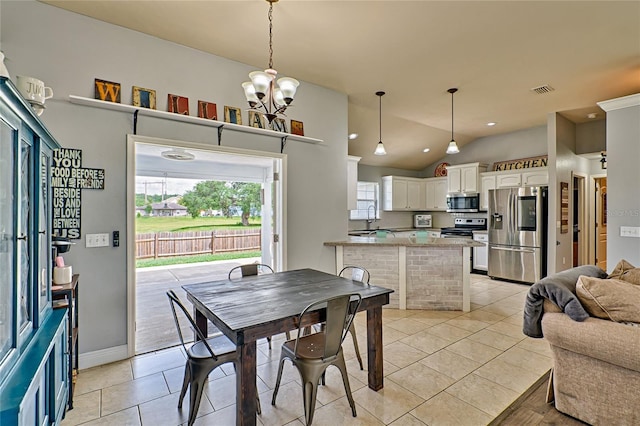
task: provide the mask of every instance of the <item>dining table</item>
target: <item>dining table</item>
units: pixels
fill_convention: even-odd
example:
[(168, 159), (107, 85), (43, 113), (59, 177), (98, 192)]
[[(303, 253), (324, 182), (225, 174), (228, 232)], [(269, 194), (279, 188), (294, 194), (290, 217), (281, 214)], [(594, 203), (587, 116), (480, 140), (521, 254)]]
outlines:
[(305, 307), (316, 301), (343, 294), (358, 293), (363, 299), (357, 311), (366, 311), (368, 387), (376, 391), (383, 388), (382, 306), (389, 303), (389, 296), (393, 290), (340, 277), (336, 275), (312, 269), (298, 269), (231, 280), (227, 279), (186, 285), (182, 287), (193, 306), (195, 320), (198, 328), (207, 336), (209, 321), (237, 345), (236, 381), (236, 425), (256, 425), (257, 400), (256, 375), (257, 340), (323, 322), (326, 315), (325, 308), (316, 311), (299, 322), (299, 316)]

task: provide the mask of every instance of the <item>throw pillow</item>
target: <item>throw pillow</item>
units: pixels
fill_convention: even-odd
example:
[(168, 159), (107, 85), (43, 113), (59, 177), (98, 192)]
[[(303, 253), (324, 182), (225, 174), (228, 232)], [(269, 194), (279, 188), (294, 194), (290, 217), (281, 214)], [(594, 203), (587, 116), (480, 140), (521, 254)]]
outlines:
[(576, 294), (586, 311), (591, 315), (599, 318), (611, 320), (617, 322), (631, 322), (640, 323), (640, 286), (622, 280), (614, 279), (602, 279), (584, 276), (580, 276), (576, 285)]
[(629, 270), (636, 268), (627, 261), (623, 259), (623, 260), (619, 261), (612, 272), (609, 274), (608, 278), (620, 279), (623, 274)]

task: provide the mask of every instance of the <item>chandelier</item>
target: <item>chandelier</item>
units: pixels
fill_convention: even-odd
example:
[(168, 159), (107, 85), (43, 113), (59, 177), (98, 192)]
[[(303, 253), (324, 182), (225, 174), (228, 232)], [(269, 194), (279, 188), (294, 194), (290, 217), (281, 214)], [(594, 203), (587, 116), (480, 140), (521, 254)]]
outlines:
[(284, 112), (291, 103), (295, 95), (299, 82), (293, 78), (285, 77), (277, 80), (277, 88), (275, 81), (278, 72), (273, 68), (272, 21), (272, 16), (273, 4), (279, 0), (266, 0), (270, 4), (268, 13), (269, 25), (269, 61), (268, 68), (264, 71), (254, 71), (249, 74), (250, 82), (244, 82), (242, 86), (251, 110), (258, 112), (264, 115), (270, 124), (279, 115), (284, 115)]

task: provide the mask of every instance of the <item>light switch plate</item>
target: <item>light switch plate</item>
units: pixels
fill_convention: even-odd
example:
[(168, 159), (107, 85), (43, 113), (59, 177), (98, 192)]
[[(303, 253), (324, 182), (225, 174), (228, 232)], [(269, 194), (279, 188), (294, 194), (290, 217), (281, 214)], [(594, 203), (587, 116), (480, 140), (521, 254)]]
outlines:
[(104, 247), (109, 247), (109, 233), (101, 233), (99, 234), (86, 234), (86, 248)]
[(620, 229), (620, 236), (623, 237), (627, 237), (640, 238), (640, 227), (625, 226), (621, 226)]

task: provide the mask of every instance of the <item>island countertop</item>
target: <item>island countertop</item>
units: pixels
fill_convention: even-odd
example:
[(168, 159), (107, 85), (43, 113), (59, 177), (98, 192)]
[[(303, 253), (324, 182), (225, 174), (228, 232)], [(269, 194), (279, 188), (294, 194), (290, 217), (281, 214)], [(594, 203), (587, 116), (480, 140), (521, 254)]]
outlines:
[(433, 247), (480, 247), (485, 245), (470, 239), (446, 238), (417, 238), (413, 237), (409, 238), (387, 237), (387, 238), (349, 236), (345, 240), (324, 242), (324, 246), (393, 246), (416, 247), (428, 246)]

